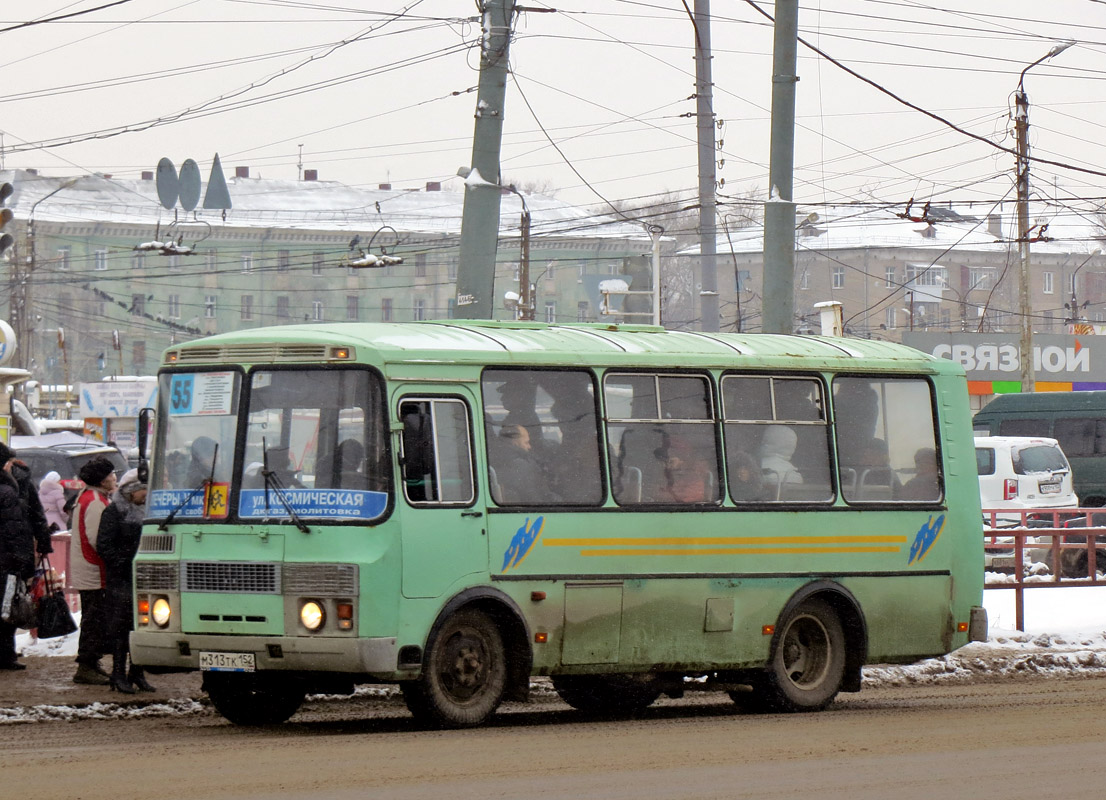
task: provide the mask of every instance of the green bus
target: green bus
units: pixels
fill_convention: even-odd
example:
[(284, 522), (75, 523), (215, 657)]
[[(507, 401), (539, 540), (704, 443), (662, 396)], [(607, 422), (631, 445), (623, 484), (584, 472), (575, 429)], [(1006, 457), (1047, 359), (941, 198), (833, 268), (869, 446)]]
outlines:
[(1106, 506), (1106, 391), (1089, 391), (1000, 394), (977, 413), (973, 420), (973, 427), (979, 433), (988, 435), (1048, 437), (1058, 441), (1071, 466), (1074, 490), (1082, 506)]
[(859, 691), (862, 665), (935, 657), (986, 635), (980, 505), (965, 375), (958, 365), (895, 344), (851, 339), (668, 331), (653, 326), (440, 321), (274, 327), (209, 337), (166, 350), (159, 375), (147, 514), (135, 567), (134, 662), (163, 670), (202, 670), (205, 688), (218, 712), (239, 725), (281, 722), (295, 713), (307, 693), (351, 693), (359, 683), (398, 683), (411, 713), (432, 725), (465, 726), (486, 722), (504, 699), (526, 699), (532, 676), (547, 676), (568, 705), (592, 712), (626, 712), (692, 689), (722, 690), (750, 709), (820, 710), (841, 691)]

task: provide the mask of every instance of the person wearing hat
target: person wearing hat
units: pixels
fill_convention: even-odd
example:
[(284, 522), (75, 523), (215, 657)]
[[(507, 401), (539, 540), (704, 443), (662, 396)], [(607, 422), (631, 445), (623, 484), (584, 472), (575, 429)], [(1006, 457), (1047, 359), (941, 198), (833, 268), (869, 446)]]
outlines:
[(109, 681), (112, 690), (131, 695), (138, 691), (156, 691), (146, 680), (142, 667), (132, 664), (128, 672), (129, 635), (133, 627), (132, 564), (139, 546), (142, 524), (145, 517), (146, 484), (139, 481), (137, 471), (132, 469), (123, 475), (114, 498), (101, 516), (96, 547), (105, 567), (104, 605), (106, 626), (106, 639), (112, 646), (113, 666)]
[[(50, 536), (36, 490), (30, 479), (30, 470), (4, 443), (0, 442), (0, 581), (25, 581), (33, 576), (36, 562), (35, 550), (43, 554), (51, 552)], [(22, 670), (26, 666), (18, 661), (15, 646), (15, 627), (0, 619), (0, 670)]]
[(72, 585), (79, 590), (82, 613), (76, 662), (78, 666), (73, 678), (74, 683), (105, 685), (109, 683), (109, 675), (100, 667), (99, 660), (106, 651), (108, 644), (105, 634), (105, 570), (103, 561), (96, 548), (101, 518), (116, 484), (114, 465), (103, 456), (97, 456), (82, 466), (77, 475), (86, 486), (78, 496), (73, 509), (69, 566)]

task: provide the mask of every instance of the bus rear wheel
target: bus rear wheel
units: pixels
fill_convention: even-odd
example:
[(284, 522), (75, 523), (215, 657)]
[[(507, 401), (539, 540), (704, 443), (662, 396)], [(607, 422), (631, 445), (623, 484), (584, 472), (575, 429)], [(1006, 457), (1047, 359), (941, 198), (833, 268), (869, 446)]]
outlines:
[(605, 715), (620, 715), (642, 710), (651, 705), (661, 695), (652, 676), (618, 675), (564, 675), (551, 678), (554, 688), (563, 701), (572, 707), (585, 713)]
[(257, 674), (205, 673), (203, 685), (217, 711), (233, 724), (246, 726), (276, 724), (288, 720), (300, 707), (306, 695), (302, 684), (285, 676), (270, 674)]
[(788, 712), (822, 710), (831, 703), (840, 690), (845, 674), (845, 637), (839, 617), (832, 607), (823, 600), (811, 599), (805, 601), (792, 610), (778, 628), (779, 639), (771, 660), (762, 678), (754, 684), (754, 694), (742, 696), (742, 701), (758, 710)]
[(469, 609), (454, 614), (444, 624), (428, 648), (421, 676), (417, 680), (402, 683), (402, 691), (409, 710), (418, 719), (441, 727), (467, 727), (480, 725), (488, 720), (500, 705), (506, 688), (507, 674), (504, 644), (501, 633), (493, 621), (481, 611)]

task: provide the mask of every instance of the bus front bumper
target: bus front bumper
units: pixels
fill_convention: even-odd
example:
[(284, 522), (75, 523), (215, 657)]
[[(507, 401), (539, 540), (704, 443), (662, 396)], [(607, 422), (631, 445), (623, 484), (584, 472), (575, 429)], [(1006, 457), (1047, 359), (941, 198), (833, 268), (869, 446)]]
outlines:
[(137, 665), (185, 670), (200, 670), (200, 653), (253, 653), (257, 671), (335, 672), (372, 675), (384, 679), (411, 677), (411, 670), (398, 670), (398, 646), (395, 638), (327, 638), (264, 636), (235, 636), (135, 631), (130, 636), (131, 659)]

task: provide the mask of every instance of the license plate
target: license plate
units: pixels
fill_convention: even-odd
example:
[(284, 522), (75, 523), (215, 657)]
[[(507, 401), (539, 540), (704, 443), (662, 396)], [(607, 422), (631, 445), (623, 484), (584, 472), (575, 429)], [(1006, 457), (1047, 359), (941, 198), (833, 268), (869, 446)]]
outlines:
[(242, 672), (252, 672), (256, 671), (255, 662), (255, 655), (250, 653), (205, 652), (199, 652), (199, 667), (203, 671)]
[(1039, 485), (1040, 492), (1044, 494), (1057, 493), (1061, 492), (1061, 485), (1059, 482), (1055, 483), (1047, 483), (1041, 482)]

